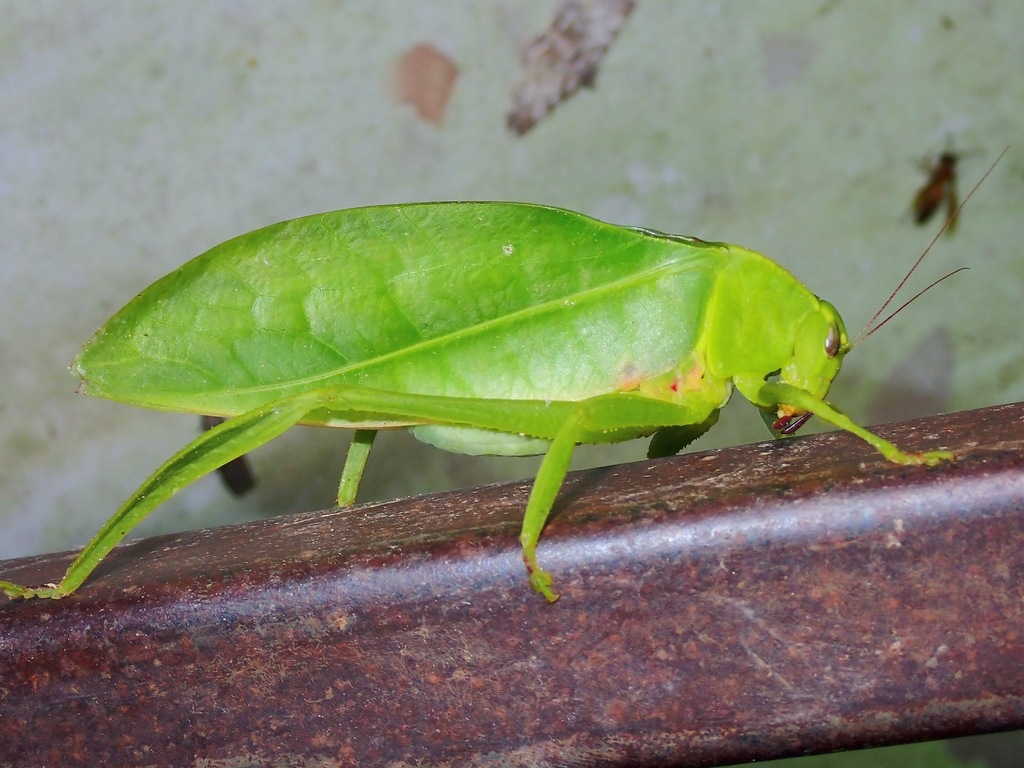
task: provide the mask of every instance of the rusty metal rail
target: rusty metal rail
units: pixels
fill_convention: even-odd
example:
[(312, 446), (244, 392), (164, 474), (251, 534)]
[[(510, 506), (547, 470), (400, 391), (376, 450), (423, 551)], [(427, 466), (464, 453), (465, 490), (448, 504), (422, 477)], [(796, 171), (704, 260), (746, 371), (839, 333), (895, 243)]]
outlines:
[[(510, 484), (152, 539), (119, 548), (77, 595), (61, 602), (0, 603), (0, 765), (170, 765), (503, 766), (701, 766), (1024, 727), (1024, 403), (911, 422), (881, 431), (906, 447), (953, 447), (960, 456), (954, 465), (932, 469), (891, 466), (854, 438), (833, 434), (576, 473), (570, 477), (540, 547), (541, 560), (554, 574), (563, 599), (550, 607), (528, 590), (516, 537), (529, 485)], [(66, 554), (0, 562), (5, 579), (53, 581), (69, 562)]]

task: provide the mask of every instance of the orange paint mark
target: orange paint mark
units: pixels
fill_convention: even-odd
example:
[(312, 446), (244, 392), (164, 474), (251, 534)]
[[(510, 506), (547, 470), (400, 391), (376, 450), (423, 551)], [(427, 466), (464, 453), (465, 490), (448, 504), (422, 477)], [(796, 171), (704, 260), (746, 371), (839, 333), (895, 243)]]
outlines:
[(392, 74), (392, 96), (397, 103), (410, 103), (420, 118), (436, 125), (443, 125), (446, 107), (459, 74), (458, 67), (450, 58), (432, 46), (424, 43), (410, 48), (397, 61)]

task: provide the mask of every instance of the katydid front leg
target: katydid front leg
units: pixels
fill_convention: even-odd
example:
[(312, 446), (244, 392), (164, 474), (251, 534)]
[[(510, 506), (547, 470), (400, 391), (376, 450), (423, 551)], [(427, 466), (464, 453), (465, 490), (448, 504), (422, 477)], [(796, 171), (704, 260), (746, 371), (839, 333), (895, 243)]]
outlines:
[(826, 402), (801, 389), (779, 382), (751, 382), (736, 376), (736, 387), (756, 405), (767, 407), (785, 404), (814, 414), (825, 421), (860, 438), (876, 449), (890, 462), (905, 465), (922, 465), (933, 466), (955, 458), (953, 452), (941, 451), (907, 452), (855, 423), (847, 416)]

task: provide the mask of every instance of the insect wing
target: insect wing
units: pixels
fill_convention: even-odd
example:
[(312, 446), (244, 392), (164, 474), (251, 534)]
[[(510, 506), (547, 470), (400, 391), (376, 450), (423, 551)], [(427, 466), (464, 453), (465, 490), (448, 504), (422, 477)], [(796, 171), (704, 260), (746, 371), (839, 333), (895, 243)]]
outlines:
[[(74, 365), (87, 393), (144, 406), (228, 416), (311, 389), (345, 384), (398, 392), (481, 398), (577, 399), (621, 388), (673, 366), (699, 337), (704, 304), (718, 268), (728, 257), (728, 247), (611, 225), (578, 214), (542, 206), (502, 203), (439, 203), (354, 209), (287, 221), (238, 237), (205, 253), (150, 286), (118, 313), (84, 347)], [(323, 413), (318, 423), (334, 423)]]

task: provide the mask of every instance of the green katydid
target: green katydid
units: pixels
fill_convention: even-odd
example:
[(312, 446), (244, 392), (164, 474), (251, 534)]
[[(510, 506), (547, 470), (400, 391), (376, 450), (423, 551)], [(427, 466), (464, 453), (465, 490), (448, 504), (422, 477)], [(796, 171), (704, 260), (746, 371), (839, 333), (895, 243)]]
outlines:
[(851, 344), (837, 311), (770, 259), (740, 247), (605, 223), (573, 212), (531, 204), (452, 202), (355, 208), (278, 223), (223, 243), (155, 282), (120, 310), (85, 344), (72, 366), (84, 392), (139, 406), (230, 417), (186, 446), (149, 477), (90, 541), (59, 583), (33, 588), (0, 581), (9, 598), (64, 597), (77, 589), (106, 554), (145, 516), (184, 486), (300, 423), (356, 430), (342, 473), (338, 504), (352, 504), (376, 430), (406, 427), (424, 442), (463, 454), (544, 455), (527, 504), (521, 536), (523, 556), (532, 587), (553, 602), (552, 578), (537, 563), (536, 546), (577, 444), (617, 442), (652, 435), (649, 456), (673, 455), (712, 426), (734, 388), (759, 409), (776, 435), (791, 434), (812, 414), (867, 441), (893, 463), (933, 465), (953, 457), (946, 451), (907, 453), (861, 427), (824, 400)]

